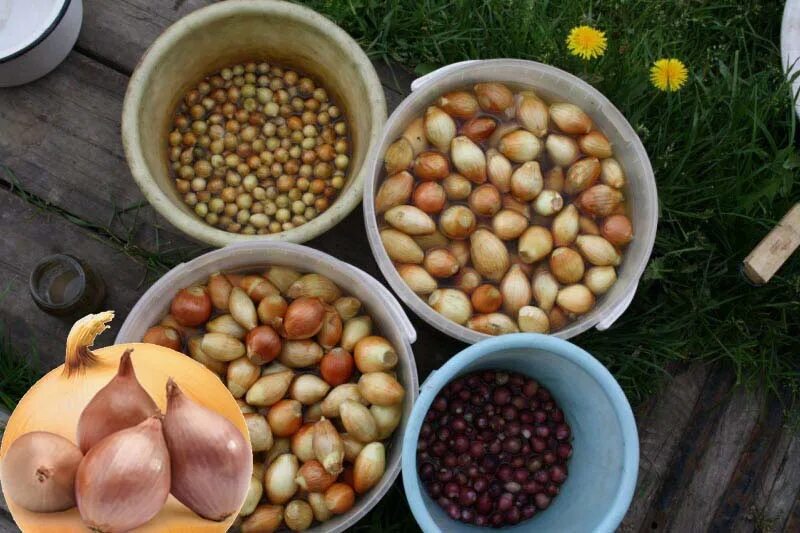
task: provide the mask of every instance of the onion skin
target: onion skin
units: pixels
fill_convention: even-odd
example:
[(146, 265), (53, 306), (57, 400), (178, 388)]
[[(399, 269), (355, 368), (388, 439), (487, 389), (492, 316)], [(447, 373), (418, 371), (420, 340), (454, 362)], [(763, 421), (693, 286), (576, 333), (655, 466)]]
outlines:
[(2, 463), (3, 490), (6, 496), (29, 511), (41, 513), (63, 511), (76, 506), (74, 487), (76, 472), (83, 455), (78, 447), (60, 435), (43, 431), (35, 431), (20, 436), (9, 448)]
[(164, 506), (170, 491), (170, 459), (164, 438), (160, 419), (154, 415), (137, 426), (119, 431), (102, 440), (88, 452), (78, 467), (75, 486), (76, 498), (81, 517), (91, 530), (106, 532), (129, 531), (151, 520)]
[(138, 381), (133, 366), (130, 355), (133, 350), (129, 349), (121, 356), (117, 374), (111, 381), (96, 394), (82, 412), (78, 422), (77, 431), (78, 446), (84, 454), (107, 436), (118, 431), (138, 425), (149, 417), (159, 413), (159, 408)]
[(203, 518), (221, 522), (239, 510), (247, 493), (252, 472), (252, 451), (250, 445), (235, 426), (225, 417), (195, 402), (183, 393), (171, 378), (167, 384), (167, 410), (164, 420), (164, 434), (172, 462), (171, 491), (178, 500)]

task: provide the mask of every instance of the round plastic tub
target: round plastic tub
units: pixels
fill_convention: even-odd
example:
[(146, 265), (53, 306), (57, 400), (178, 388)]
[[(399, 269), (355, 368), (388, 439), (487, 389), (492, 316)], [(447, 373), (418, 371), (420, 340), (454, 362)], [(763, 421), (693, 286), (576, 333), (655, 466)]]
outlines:
[[(213, 4), (197, 10), (177, 21), (158, 37), (144, 55), (131, 76), (123, 105), (121, 130), (123, 145), (132, 176), (154, 208), (173, 225), (193, 238), (215, 246), (259, 240), (305, 242), (327, 231), (348, 215), (361, 201), (365, 171), (363, 164), (377, 141), (386, 118), (386, 105), (382, 86), (370, 60), (356, 42), (336, 24), (311, 9), (293, 3), (269, 0), (234, 0)], [(168, 168), (167, 137), (176, 105), (189, 89), (205, 76), (231, 64), (261, 59), (297, 69), (323, 82), (326, 89), (343, 108), (348, 119), (351, 143), (351, 161), (345, 186), (330, 208), (306, 224), (276, 234), (255, 236), (231, 233), (211, 226), (197, 216), (177, 192)]]
[(423, 115), (426, 108), (445, 92), (471, 86), (476, 83), (493, 81), (506, 83), (516, 88), (532, 88), (546, 100), (568, 102), (578, 105), (590, 115), (595, 124), (611, 141), (617, 158), (623, 167), (628, 181), (625, 191), (635, 235), (634, 239), (625, 250), (622, 264), (618, 267), (618, 280), (593, 309), (553, 335), (562, 338), (571, 338), (593, 327), (605, 331), (626, 310), (632, 300), (654, 244), (658, 215), (658, 201), (655, 180), (648, 156), (638, 136), (619, 110), (602, 94), (586, 82), (557, 68), (532, 61), (512, 59), (467, 61), (446, 66), (415, 81), (411, 86), (412, 92), (390, 116), (380, 141), (370, 155), (363, 202), (368, 239), (380, 269), (400, 299), (424, 320), (444, 333), (468, 343), (474, 343), (491, 336), (467, 328), (447, 319), (435, 311), (406, 285), (392, 263), (381, 242), (374, 204), (374, 198), (383, 175), (383, 157), (389, 145), (397, 139), (412, 120)]
[(204, 281), (213, 273), (223, 271), (258, 271), (269, 265), (279, 265), (293, 268), (303, 272), (315, 272), (328, 277), (347, 293), (361, 300), (366, 313), (371, 316), (378, 331), (390, 341), (397, 350), (399, 361), (396, 375), (406, 391), (403, 407), (403, 419), (387, 447), (386, 471), (380, 482), (367, 493), (359, 496), (351, 510), (307, 531), (332, 533), (344, 531), (366, 514), (386, 493), (400, 472), (401, 452), (404, 430), (418, 394), (418, 376), (411, 345), (416, 339), (416, 332), (399, 304), (389, 291), (372, 277), (358, 269), (323, 253), (304, 246), (288, 243), (263, 241), (244, 244), (235, 244), (206, 254), (174, 268), (161, 278), (144, 294), (131, 311), (122, 326), (114, 343), (140, 342), (146, 330), (168, 313), (171, 300), (179, 289)]
[(632, 498), (638, 474), (639, 444), (635, 420), (630, 406), (621, 388), (606, 368), (588, 353), (571, 343), (551, 336), (536, 334), (509, 334), (480, 342), (458, 353), (424, 382), (408, 423), (404, 439), (402, 468), (405, 493), (416, 520), (424, 532), (468, 533), (479, 528), (450, 519), (434, 500), (428, 496), (418, 476), (416, 453), (417, 440), (425, 416), (438, 392), (456, 377), (481, 369), (499, 369), (520, 372), (537, 380), (550, 390), (555, 400), (562, 408), (573, 435), (573, 454), (568, 463), (569, 474), (558, 495), (544, 512), (507, 530), (511, 532), (535, 531), (539, 533), (595, 532), (602, 533), (614, 531), (624, 517)]
[(791, 83), (791, 97), (794, 103), (796, 113), (800, 118), (800, 101), (797, 97), (800, 92), (800, 0), (787, 0), (783, 13), (781, 31), (781, 54), (782, 66), (787, 77)]

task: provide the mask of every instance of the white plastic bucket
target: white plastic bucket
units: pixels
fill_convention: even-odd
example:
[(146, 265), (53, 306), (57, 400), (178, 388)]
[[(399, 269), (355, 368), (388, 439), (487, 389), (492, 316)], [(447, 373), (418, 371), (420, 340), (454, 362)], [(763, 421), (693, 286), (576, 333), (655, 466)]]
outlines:
[(161, 278), (144, 294), (131, 311), (122, 326), (114, 343), (140, 342), (147, 329), (156, 324), (168, 313), (171, 301), (176, 292), (182, 288), (205, 281), (212, 273), (235, 271), (259, 271), (270, 265), (287, 266), (302, 272), (314, 272), (328, 277), (344, 291), (360, 300), (366, 313), (372, 317), (376, 329), (396, 347), (399, 359), (397, 374), (406, 391), (403, 406), (403, 420), (392, 436), (392, 441), (387, 447), (386, 471), (379, 483), (368, 492), (358, 497), (353, 509), (307, 531), (316, 532), (337, 533), (353, 525), (380, 501), (400, 473), (403, 436), (407, 422), (418, 393), (418, 376), (411, 345), (416, 339), (416, 332), (398, 302), (385, 287), (366, 273), (326, 254), (304, 246), (280, 242), (262, 241), (258, 242), (234, 244), (206, 254), (174, 268)]
[(618, 269), (618, 280), (593, 309), (553, 335), (565, 339), (573, 337), (593, 327), (605, 331), (624, 313), (632, 300), (654, 245), (658, 216), (658, 201), (655, 180), (648, 156), (638, 136), (619, 110), (594, 87), (573, 75), (551, 66), (531, 61), (512, 59), (466, 61), (446, 66), (412, 82), (412, 93), (394, 111), (387, 122), (381, 140), (372, 152), (367, 165), (368, 174), (365, 181), (364, 202), (365, 223), (371, 248), (381, 271), (401, 300), (427, 322), (444, 333), (468, 343), (475, 343), (490, 336), (456, 324), (435, 311), (406, 285), (392, 263), (381, 242), (374, 204), (375, 195), (382, 177), (383, 157), (389, 145), (400, 137), (406, 126), (415, 118), (423, 115), (426, 108), (441, 94), (482, 82), (504, 82), (516, 88), (531, 88), (548, 100), (574, 103), (586, 111), (599, 129), (608, 137), (614, 147), (616, 157), (623, 167), (628, 181), (625, 191), (635, 235), (634, 239), (625, 250), (622, 263)]

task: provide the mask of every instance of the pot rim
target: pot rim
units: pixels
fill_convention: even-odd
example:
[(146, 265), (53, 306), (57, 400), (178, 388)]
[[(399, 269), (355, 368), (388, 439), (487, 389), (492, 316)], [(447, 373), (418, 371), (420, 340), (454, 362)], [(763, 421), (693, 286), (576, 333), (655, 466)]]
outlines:
[(402, 454), (403, 487), (414, 517), (421, 529), (427, 533), (440, 531), (425, 507), (417, 470), (416, 451), (418, 437), (425, 416), (439, 391), (448, 383), (460, 374), (464, 368), (490, 354), (511, 349), (534, 349), (546, 351), (557, 357), (568, 361), (580, 367), (599, 384), (612, 406), (620, 425), (624, 445), (621, 481), (613, 503), (608, 509), (603, 519), (594, 530), (601, 532), (612, 532), (621, 523), (632, 500), (638, 476), (639, 454), (639, 441), (635, 418), (631, 406), (620, 386), (608, 369), (588, 352), (568, 341), (551, 335), (532, 333), (514, 333), (490, 338), (468, 347), (452, 357), (441, 367), (430, 374), (420, 387), (420, 392), (412, 410), (404, 434)]
[[(238, 242), (270, 241), (303, 242), (310, 240), (331, 229), (348, 215), (361, 202), (365, 176), (370, 153), (379, 140), (386, 118), (386, 101), (382, 86), (372, 63), (355, 40), (336, 24), (310, 8), (277, 0), (229, 0), (201, 8), (176, 21), (158, 36), (141, 58), (130, 79), (123, 104), (121, 127), (123, 146), (131, 173), (148, 202), (175, 227), (195, 240), (219, 247)], [(319, 34), (326, 35), (346, 52), (347, 56), (359, 66), (364, 84), (371, 97), (368, 103), (372, 109), (370, 131), (366, 138), (365, 157), (360, 169), (349, 176), (347, 187), (325, 213), (302, 225), (276, 234), (251, 236), (231, 233), (211, 226), (198, 218), (179, 209), (158, 186), (150, 173), (141, 148), (141, 137), (137, 124), (138, 111), (145, 97), (150, 78), (155, 75), (161, 58), (174, 44), (175, 40), (195, 30), (200, 25), (241, 12), (280, 18), (293, 18), (313, 27)]]
[[(418, 101), (431, 102), (445, 90), (442, 85), (464, 85), (466, 78), (474, 77), (482, 81), (497, 81), (536, 88), (536, 83), (521, 80), (524, 75), (545, 75), (566, 80), (572, 85), (591, 95), (592, 99), (605, 109), (604, 116), (614, 122), (629, 143), (644, 156), (641, 161), (645, 169), (643, 180), (646, 204), (638, 208), (645, 210), (650, 221), (650, 230), (646, 233), (637, 234), (637, 241), (642, 242), (646, 257), (650, 256), (654, 245), (658, 218), (658, 195), (653, 170), (640, 139), (624, 115), (599, 90), (576, 76), (556, 67), (534, 61), (518, 59), (467, 60), (445, 66), (412, 84), (413, 90), (397, 107), (386, 122), (378, 146), (385, 144), (390, 131), (400, 123), (408, 123), (410, 110)], [(382, 154), (376, 149), (370, 155), (368, 166), (370, 173), (365, 181), (363, 206), (367, 236), (374, 256), (382, 273), (398, 297), (426, 322), (446, 335), (470, 344), (493, 338), (493, 336), (475, 331), (451, 321), (431, 308), (422, 297), (413, 292), (401, 278), (381, 242), (374, 204), (374, 198), (382, 171)], [(627, 265), (632, 274), (627, 289), (614, 300), (605, 300), (592, 311), (602, 307), (607, 316), (595, 315), (588, 321), (585, 314), (565, 328), (549, 335), (564, 339), (572, 338), (594, 327), (605, 330), (625, 311), (632, 300), (648, 261), (646, 259), (639, 264)], [(513, 67), (518, 79), (503, 78), (490, 72), (497, 67)], [(569, 95), (564, 95), (564, 101), (572, 101)]]
[[(29, 36), (30, 41), (26, 44), (19, 43), (20, 48), (8, 53), (4, 56), (0, 56), (0, 66), (4, 63), (9, 62), (26, 54), (41, 44), (59, 25), (65, 16), (70, 6), (72, 0), (61, 0), (61, 6), (58, 11), (54, 11), (55, 15), (50, 24), (41, 30), (41, 33)], [(75, 0), (79, 2), (80, 0)]]

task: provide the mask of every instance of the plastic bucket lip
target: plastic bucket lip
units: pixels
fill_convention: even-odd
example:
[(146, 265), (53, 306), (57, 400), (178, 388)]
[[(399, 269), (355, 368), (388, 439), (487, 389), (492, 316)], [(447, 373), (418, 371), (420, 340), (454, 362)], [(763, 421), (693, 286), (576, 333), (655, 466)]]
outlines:
[[(658, 219), (658, 197), (654, 174), (646, 151), (634, 129), (620, 111), (597, 89), (574, 75), (552, 66), (533, 61), (517, 59), (492, 59), (467, 61), (446, 66), (425, 76), (412, 86), (419, 86), (399, 104), (385, 124), (382, 137), (365, 163), (369, 172), (365, 178), (363, 208), (368, 239), (374, 256), (382, 273), (394, 291), (418, 316), (443, 333), (467, 343), (475, 343), (492, 337), (457, 324), (434, 311), (425, 301), (408, 287), (399, 275), (381, 242), (374, 205), (374, 198), (382, 171), (382, 157), (386, 147), (394, 138), (389, 139), (391, 130), (404, 126), (417, 115), (411, 113), (420, 102), (430, 103), (443, 92), (477, 81), (496, 81), (546, 90), (559, 90), (555, 85), (549, 87), (538, 78), (527, 79), (526, 76), (539, 76), (569, 84), (569, 90), (559, 95), (561, 101), (575, 101), (574, 91), (586, 95), (592, 107), (602, 107), (603, 117), (608, 120), (624, 139), (625, 144), (632, 147), (643, 168), (641, 183), (636, 186), (642, 189), (641, 199), (636, 202), (635, 211), (644, 213), (647, 220), (647, 231), (637, 230), (636, 238), (627, 249), (626, 256), (635, 247), (641, 247), (641, 259), (635, 263), (623, 260), (621, 267), (629, 274), (627, 284), (623, 285), (621, 279), (616, 282), (621, 288), (612, 301), (608, 294), (601, 298), (595, 308), (552, 336), (567, 339), (593, 328), (606, 329), (625, 311), (632, 300), (654, 245)], [(493, 73), (499, 69), (513, 73), (505, 75)], [(586, 109), (591, 115), (593, 109)]]
[(405, 430), (402, 453), (403, 484), (406, 496), (415, 519), (423, 531), (427, 533), (440, 531), (428, 512), (424, 502), (417, 469), (416, 446), (420, 430), (425, 416), (438, 392), (448, 383), (461, 374), (464, 369), (489, 354), (510, 349), (528, 348), (546, 351), (579, 366), (598, 382), (612, 406), (620, 424), (624, 444), (621, 482), (614, 501), (599, 524), (593, 530), (597, 532), (613, 532), (623, 519), (632, 500), (638, 475), (639, 453), (639, 441), (634, 415), (624, 392), (609, 371), (589, 353), (571, 342), (549, 335), (530, 333), (515, 333), (487, 339), (466, 348), (447, 361), (442, 367), (430, 374), (422, 385)]
[[(404, 431), (419, 392), (418, 374), (411, 344), (416, 341), (416, 332), (394, 296), (374, 278), (359, 269), (323, 252), (302, 245), (276, 241), (256, 241), (254, 242), (232, 244), (220, 249), (216, 249), (175, 267), (153, 284), (137, 302), (128, 315), (115, 340), (115, 344), (130, 342), (140, 342), (141, 335), (152, 323), (141, 323), (162, 316), (154, 302), (163, 302), (190, 281), (184, 278), (193, 275), (186, 271), (235, 269), (286, 263), (285, 258), (294, 257), (303, 260), (304, 266), (296, 266), (297, 270), (327, 274), (315, 265), (322, 264), (327, 268), (335, 269), (350, 283), (359, 287), (343, 286), (343, 291), (358, 297), (357, 292), (374, 294), (391, 319), (381, 322), (376, 321), (382, 329), (395, 331), (404, 344), (397, 350), (402, 365), (407, 368), (407, 376), (398, 368), (398, 378), (402, 380), (406, 390), (401, 423), (395, 431), (391, 448), (387, 450), (386, 470), (379, 483), (368, 492), (359, 496), (352, 510), (307, 530), (312, 533), (317, 532), (336, 533), (345, 531), (366, 515), (386, 494), (393, 485), (401, 470)], [(229, 257), (235, 257), (241, 266), (216, 268)], [(203, 277), (196, 273), (195, 278)]]

